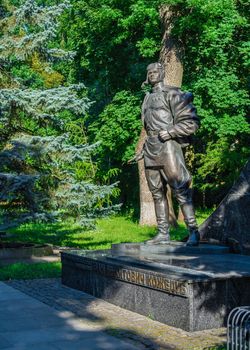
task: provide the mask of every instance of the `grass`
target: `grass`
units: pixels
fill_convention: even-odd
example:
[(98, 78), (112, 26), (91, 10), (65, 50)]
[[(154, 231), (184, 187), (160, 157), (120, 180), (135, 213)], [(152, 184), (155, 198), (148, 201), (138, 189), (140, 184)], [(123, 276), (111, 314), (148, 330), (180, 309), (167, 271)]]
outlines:
[(8, 239), (8, 241), (13, 241), (39, 243), (49, 243), (58, 246), (76, 247), (88, 250), (97, 249), (106, 249), (110, 248), (112, 243), (143, 241), (154, 235), (155, 229), (154, 227), (141, 227), (125, 217), (114, 217), (98, 220), (96, 229), (87, 231), (75, 224), (69, 221), (64, 223), (42, 224), (35, 223), (22, 225), (18, 228), (9, 231), (15, 235), (13, 237)]
[[(40, 224), (36, 223), (23, 225), (10, 231), (14, 236), (5, 241), (13, 241), (39, 243), (49, 243), (58, 246), (62, 246), (75, 247), (87, 250), (105, 249), (109, 249), (112, 243), (133, 242), (139, 242), (144, 241), (154, 236), (156, 232), (156, 227), (141, 226), (134, 222), (130, 218), (123, 216), (115, 216), (110, 218), (101, 219), (97, 221), (97, 225), (95, 230), (90, 230), (86, 231), (71, 222), (47, 224)], [(188, 234), (186, 229), (184, 223), (181, 223), (177, 229), (171, 229), (171, 238), (174, 240), (180, 240)], [(197, 219), (199, 224), (204, 221), (209, 214), (209, 211), (201, 211), (197, 210)]]
[(10, 280), (15, 279), (24, 279), (47, 278), (61, 277), (61, 262), (54, 262), (52, 263), (39, 263), (33, 264), (17, 263), (1, 267), (0, 272), (0, 281)]
[[(64, 223), (42, 224), (34, 223), (22, 225), (18, 228), (13, 229), (9, 231), (14, 236), (3, 240), (9, 242), (13, 241), (17, 242), (48, 243), (58, 246), (65, 246), (79, 248), (87, 250), (105, 249), (109, 249), (112, 243), (133, 242), (139, 242), (144, 241), (154, 236), (156, 232), (156, 227), (141, 226), (134, 222), (130, 218), (123, 216), (116, 216), (108, 218), (97, 220), (96, 230), (85, 231), (80, 227), (68, 221)], [(33, 264), (17, 263), (11, 265), (5, 266), (0, 269), (0, 280), (21, 279), (45, 278), (60, 277), (61, 273), (61, 263), (39, 263)], [(181, 223), (177, 229), (171, 229), (171, 238), (175, 240), (180, 240), (188, 234), (186, 229), (184, 223)], [(210, 213), (209, 211), (201, 211), (197, 210), (197, 219), (199, 224), (203, 222)]]

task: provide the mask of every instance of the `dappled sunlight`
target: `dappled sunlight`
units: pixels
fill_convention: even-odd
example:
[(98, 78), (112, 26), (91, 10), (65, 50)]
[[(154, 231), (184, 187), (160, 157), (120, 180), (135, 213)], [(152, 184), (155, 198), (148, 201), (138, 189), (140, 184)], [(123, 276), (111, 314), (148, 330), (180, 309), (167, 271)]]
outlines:
[[(88, 319), (89, 314), (87, 313), (86, 312), (86, 317), (81, 317), (81, 319), (77, 318), (75, 314), (73, 312), (67, 311), (60, 311), (62, 312), (57, 312), (56, 315), (65, 320), (65, 324), (71, 327), (72, 330), (79, 331), (83, 331), (87, 329), (91, 326), (91, 330), (94, 327), (95, 330), (102, 330), (106, 329), (102, 326), (100, 324), (99, 327), (96, 323), (96, 320)], [(86, 326), (86, 320), (88, 320), (88, 324)], [(101, 319), (97, 320), (100, 321), (100, 320)]]
[[(14, 235), (6, 241), (16, 241), (38, 243), (49, 243), (55, 246), (62, 246), (78, 248), (90, 250), (93, 249), (109, 249), (112, 243), (139, 242), (145, 241), (155, 235), (156, 227), (145, 226), (141, 226), (137, 223), (133, 222), (133, 220), (126, 216), (112, 216), (114, 217), (105, 218), (97, 220), (96, 229), (87, 230), (73, 223), (69, 220), (62, 223), (43, 224), (39, 223), (28, 224), (22, 225), (18, 228), (9, 230)], [(176, 240), (182, 240), (188, 233), (184, 223), (180, 221), (178, 228), (171, 228), (171, 239)], [(209, 210), (205, 212), (197, 211), (198, 222), (204, 221), (209, 214)]]

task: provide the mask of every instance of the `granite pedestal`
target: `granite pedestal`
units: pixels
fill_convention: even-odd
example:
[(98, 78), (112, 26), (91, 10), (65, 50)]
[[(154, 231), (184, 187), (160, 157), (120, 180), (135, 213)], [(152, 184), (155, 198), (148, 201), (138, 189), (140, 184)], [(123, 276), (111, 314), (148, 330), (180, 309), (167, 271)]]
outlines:
[(131, 243), (129, 244), (113, 245), (111, 250), (95, 251), (71, 250), (73, 251), (62, 252), (62, 282), (67, 286), (78, 289), (119, 306), (146, 316), (163, 323), (189, 331), (195, 331), (225, 326), (227, 316), (232, 308), (242, 305), (250, 305), (250, 257), (236, 254), (230, 254), (227, 247), (215, 246), (201, 243), (199, 247), (186, 247), (181, 243), (172, 243), (168, 245), (150, 245)]

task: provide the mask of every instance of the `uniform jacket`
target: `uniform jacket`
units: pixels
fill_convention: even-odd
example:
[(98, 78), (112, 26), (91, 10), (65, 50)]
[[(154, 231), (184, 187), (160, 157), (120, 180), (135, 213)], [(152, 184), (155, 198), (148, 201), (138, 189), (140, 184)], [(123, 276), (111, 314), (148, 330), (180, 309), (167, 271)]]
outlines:
[[(146, 166), (161, 166), (165, 164), (167, 154), (171, 153), (180, 152), (180, 145), (183, 147), (190, 143), (190, 136), (199, 128), (199, 120), (196, 113), (196, 109), (192, 103), (193, 101), (193, 97), (192, 93), (184, 93), (178, 87), (164, 86), (164, 85), (156, 88), (154, 87), (151, 93), (146, 94), (142, 107), (142, 120), (148, 136), (144, 145), (144, 158)], [(158, 134), (160, 130), (167, 130), (169, 135), (170, 140), (164, 142), (159, 138)]]

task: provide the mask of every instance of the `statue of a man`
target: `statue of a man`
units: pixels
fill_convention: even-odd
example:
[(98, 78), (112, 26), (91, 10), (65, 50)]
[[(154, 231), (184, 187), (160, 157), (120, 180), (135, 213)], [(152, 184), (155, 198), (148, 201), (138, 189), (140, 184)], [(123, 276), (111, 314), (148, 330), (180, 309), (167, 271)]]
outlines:
[(189, 231), (189, 238), (186, 245), (193, 246), (198, 245), (200, 236), (198, 230), (192, 200), (191, 177), (186, 167), (182, 151), (182, 147), (188, 145), (190, 136), (199, 128), (199, 122), (195, 108), (192, 103), (194, 96), (190, 93), (184, 93), (178, 88), (164, 85), (164, 67), (159, 63), (152, 63), (147, 68), (147, 78), (146, 82), (153, 86), (151, 92), (146, 94), (142, 107), (142, 119), (147, 136), (142, 152), (136, 156), (136, 161), (144, 157), (145, 171), (148, 185), (153, 197), (158, 228), (158, 233), (154, 238), (146, 242), (156, 244), (168, 243), (170, 239), (169, 231), (168, 212), (168, 205), (166, 197), (166, 193), (167, 183), (171, 187), (181, 208), (185, 222)]

